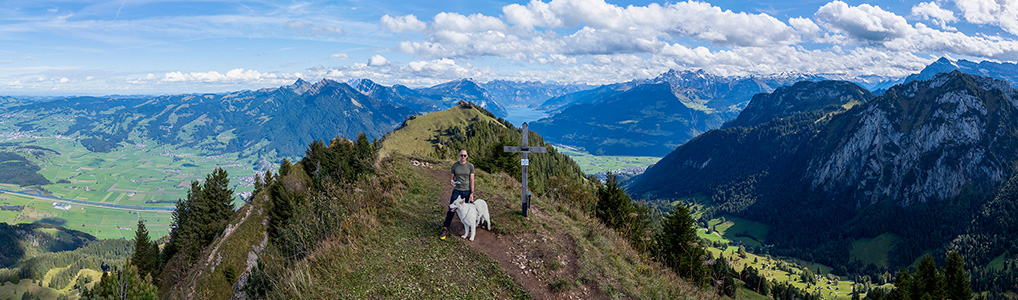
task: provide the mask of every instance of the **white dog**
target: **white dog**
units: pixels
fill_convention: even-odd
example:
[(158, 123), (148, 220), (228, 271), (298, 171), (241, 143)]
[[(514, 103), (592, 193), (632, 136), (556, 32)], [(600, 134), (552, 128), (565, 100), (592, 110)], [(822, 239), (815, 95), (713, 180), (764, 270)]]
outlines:
[(460, 238), (467, 238), (469, 234), (469, 240), (473, 241), (476, 233), (476, 229), (478, 222), (478, 213), (475, 205), (470, 203), (465, 203), (465, 200), (460, 197), (458, 197), (453, 203), (448, 206), (455, 211), (463, 224), (465, 232)]
[(474, 203), (465, 203), (465, 199), (458, 197), (449, 207), (457, 212), (457, 214), (464, 226), (465, 232), (462, 238), (467, 238), (469, 235), (469, 240), (473, 241), (475, 236), (477, 227), (482, 221), (486, 221), (488, 226), (489, 231), (491, 227), (491, 223), (487, 205), (485, 201), (480, 199), (474, 201)]
[(477, 221), (478, 226), (483, 222), (487, 222), (487, 228), (490, 232), (491, 228), (491, 223), (489, 211), (486, 202), (482, 199), (478, 199), (473, 202), (479, 215), (478, 216)]

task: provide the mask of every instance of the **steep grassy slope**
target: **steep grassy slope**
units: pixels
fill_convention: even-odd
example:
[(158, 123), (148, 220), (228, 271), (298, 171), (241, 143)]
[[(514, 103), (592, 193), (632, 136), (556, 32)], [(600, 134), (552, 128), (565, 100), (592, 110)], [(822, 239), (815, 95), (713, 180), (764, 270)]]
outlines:
[(436, 148), (440, 148), (439, 137), (447, 134), (446, 129), (457, 127), (464, 127), (471, 123), (484, 122), (498, 122), (492, 114), (484, 114), (468, 105), (461, 104), (445, 111), (429, 114), (425, 116), (413, 116), (407, 119), (398, 129), (391, 132), (383, 138), (379, 157), (385, 157), (397, 152), (406, 155), (424, 157), (430, 156), (436, 152)]
[[(268, 298), (350, 298), (434, 299), (439, 298), (493, 299), (565, 298), (580, 299), (634, 298), (645, 299), (710, 299), (711, 293), (692, 287), (668, 269), (633, 250), (625, 240), (565, 199), (539, 198), (534, 200), (529, 220), (519, 212), (520, 182), (506, 173), (490, 173), (478, 168), (477, 196), (489, 202), (493, 225), (492, 230), (480, 229), (475, 242), (454, 236), (442, 241), (438, 236), (450, 189), (446, 182), (450, 160), (408, 156), (403, 153), (427, 153), (432, 144), (429, 140), (442, 137), (435, 127), (419, 128), (424, 124), (442, 124), (466, 127), (478, 119), (488, 120), (482, 110), (458, 107), (449, 110), (412, 119), (386, 138), (379, 152), (387, 154), (376, 163), (376, 173), (354, 183), (336, 185), (324, 184), (325, 197), (313, 196), (315, 210), (298, 212), (303, 215), (324, 216), (331, 210), (340, 216), (332, 221), (302, 223), (308, 226), (323, 226), (330, 229), (328, 237), (314, 242), (304, 257), (284, 257), (279, 246), (270, 241), (265, 249), (259, 247), (265, 236), (263, 212), (270, 215), (264, 191), (254, 196), (255, 201), (241, 208), (231, 224), (237, 229), (228, 237), (218, 239), (202, 256), (194, 283), (162, 293), (216, 298), (240, 292), (255, 256), (262, 259), (273, 286)], [(308, 187), (312, 185), (297, 164), (278, 180), (288, 185)], [(463, 233), (457, 220), (452, 227), (453, 233)], [(239, 274), (236, 279), (226, 275)]]

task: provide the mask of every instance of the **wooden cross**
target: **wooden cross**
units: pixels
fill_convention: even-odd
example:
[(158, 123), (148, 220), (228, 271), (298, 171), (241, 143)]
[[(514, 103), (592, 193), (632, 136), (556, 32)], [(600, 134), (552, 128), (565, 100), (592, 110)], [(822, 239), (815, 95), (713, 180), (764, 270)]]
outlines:
[(524, 217), (528, 217), (528, 209), (530, 205), (528, 187), (528, 168), (529, 162), (528, 153), (546, 153), (546, 147), (528, 147), (528, 125), (525, 121), (522, 125), (522, 146), (504, 146), (504, 152), (522, 153), (521, 165), (522, 167), (522, 213)]

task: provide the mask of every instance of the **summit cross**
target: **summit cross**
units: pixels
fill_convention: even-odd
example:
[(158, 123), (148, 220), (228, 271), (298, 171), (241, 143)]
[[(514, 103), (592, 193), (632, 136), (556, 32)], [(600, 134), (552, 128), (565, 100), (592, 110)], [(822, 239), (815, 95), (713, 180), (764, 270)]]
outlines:
[(515, 153), (521, 153), (522, 155), (521, 163), (522, 169), (522, 197), (521, 203), (522, 213), (524, 217), (528, 217), (528, 209), (530, 205), (530, 194), (528, 190), (528, 179), (529, 153), (546, 153), (546, 147), (528, 147), (528, 125), (525, 121), (522, 125), (522, 146), (504, 146), (504, 152)]

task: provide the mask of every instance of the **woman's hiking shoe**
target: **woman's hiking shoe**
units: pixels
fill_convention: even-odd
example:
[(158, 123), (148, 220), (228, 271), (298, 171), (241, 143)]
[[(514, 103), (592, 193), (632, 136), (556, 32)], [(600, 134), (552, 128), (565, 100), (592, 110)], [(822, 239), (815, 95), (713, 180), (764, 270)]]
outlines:
[(445, 240), (448, 235), (448, 229), (447, 227), (443, 227), (441, 237), (440, 235), (440, 239)]

